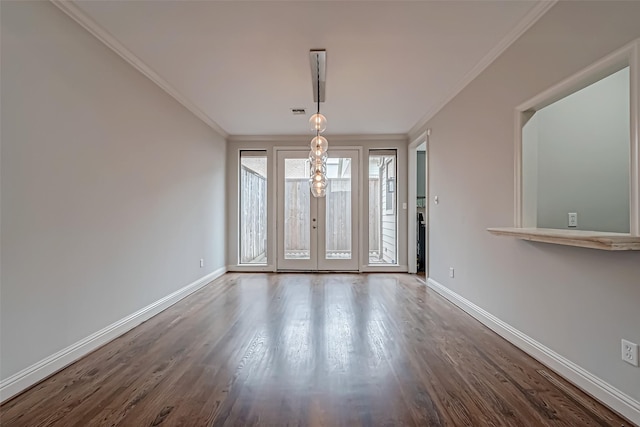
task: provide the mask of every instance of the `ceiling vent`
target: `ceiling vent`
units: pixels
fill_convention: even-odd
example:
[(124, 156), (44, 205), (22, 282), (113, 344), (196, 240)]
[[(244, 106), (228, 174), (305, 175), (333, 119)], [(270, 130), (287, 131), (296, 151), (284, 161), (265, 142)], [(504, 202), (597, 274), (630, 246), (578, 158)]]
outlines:
[(293, 115), (306, 115), (306, 109), (304, 108), (292, 108), (290, 109)]

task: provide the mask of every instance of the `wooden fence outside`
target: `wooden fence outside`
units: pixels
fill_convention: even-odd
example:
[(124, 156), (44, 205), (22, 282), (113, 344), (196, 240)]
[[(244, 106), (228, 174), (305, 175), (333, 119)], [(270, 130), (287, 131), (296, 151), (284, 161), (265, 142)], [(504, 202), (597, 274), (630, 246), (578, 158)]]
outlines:
[(240, 250), (240, 263), (253, 263), (266, 261), (267, 217), (267, 193), (266, 179), (262, 176), (247, 167), (241, 166), (241, 183), (242, 187), (240, 193), (241, 227)]
[[(266, 178), (243, 166), (241, 170), (241, 226), (242, 230), (240, 243), (241, 263), (265, 262), (267, 221), (266, 202)], [(310, 196), (308, 179), (286, 179), (285, 184), (285, 192), (288, 196), (284, 202), (284, 242), (285, 252), (292, 254), (308, 254), (310, 243)], [(351, 191), (327, 191), (326, 200), (327, 210), (326, 215), (327, 229), (331, 231), (326, 234), (326, 249), (328, 253), (352, 252), (351, 234)], [(368, 215), (369, 224), (368, 229), (369, 247), (370, 251), (379, 254), (381, 241), (380, 236), (381, 223), (380, 184), (379, 179), (370, 179), (368, 187), (370, 203)], [(340, 189), (348, 187), (349, 179), (332, 179), (333, 186)]]
[[(285, 241), (285, 251), (300, 252), (309, 252), (310, 215), (309, 208), (311, 198), (308, 179), (287, 179), (285, 183), (285, 192), (288, 196), (285, 201), (284, 213)], [(326, 194), (326, 229), (330, 231), (326, 235), (326, 247), (328, 252), (351, 252), (351, 203), (350, 191), (333, 191), (329, 190)], [(337, 188), (343, 188), (343, 183), (349, 183), (350, 179), (332, 179), (330, 184)]]
[(307, 179), (285, 179), (285, 193), (284, 208), (284, 244), (285, 252), (303, 252), (308, 254), (310, 246), (310, 195), (309, 183)]

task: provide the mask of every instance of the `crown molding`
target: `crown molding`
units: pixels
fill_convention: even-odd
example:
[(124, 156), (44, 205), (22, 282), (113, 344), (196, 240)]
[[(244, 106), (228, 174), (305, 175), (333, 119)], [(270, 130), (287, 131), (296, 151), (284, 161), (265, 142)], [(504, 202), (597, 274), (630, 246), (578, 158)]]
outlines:
[(219, 134), (225, 138), (229, 136), (227, 132), (186, 97), (171, 85), (150, 67), (128, 49), (113, 36), (70, 0), (50, 0), (51, 3), (57, 7), (108, 47), (136, 69), (162, 89), (197, 117)]
[(526, 31), (542, 17), (550, 8), (556, 4), (558, 0), (542, 0), (535, 5), (497, 45), (492, 49), (460, 80), (453, 91), (439, 102), (432, 108), (409, 130), (408, 134), (412, 140), (419, 134), (430, 120), (468, 85), (477, 77)]
[[(227, 141), (232, 142), (301, 142), (309, 141), (313, 136), (311, 133), (310, 134), (292, 135), (231, 135), (227, 137)], [(329, 141), (343, 142), (372, 141), (396, 141), (407, 142), (407, 134), (353, 134), (337, 135), (325, 135)]]

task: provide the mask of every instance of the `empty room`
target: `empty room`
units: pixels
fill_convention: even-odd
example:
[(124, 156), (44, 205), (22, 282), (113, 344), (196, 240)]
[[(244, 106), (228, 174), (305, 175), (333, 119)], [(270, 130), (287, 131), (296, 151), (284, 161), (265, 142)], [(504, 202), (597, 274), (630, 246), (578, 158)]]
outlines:
[(447, 1), (151, 1), (0, 0), (0, 426), (640, 426), (640, 1), (451, 0)]

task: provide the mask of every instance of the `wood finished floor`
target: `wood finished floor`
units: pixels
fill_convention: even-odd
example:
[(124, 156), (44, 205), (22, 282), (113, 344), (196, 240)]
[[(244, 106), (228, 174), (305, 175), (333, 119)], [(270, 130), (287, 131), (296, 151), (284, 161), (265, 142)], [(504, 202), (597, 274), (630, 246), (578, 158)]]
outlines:
[(321, 426), (611, 426), (631, 425), (459, 310), (408, 274), (232, 274), (225, 276), (0, 407), (0, 425), (5, 426)]

